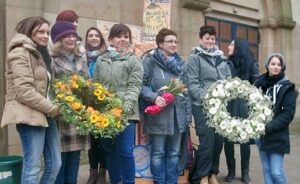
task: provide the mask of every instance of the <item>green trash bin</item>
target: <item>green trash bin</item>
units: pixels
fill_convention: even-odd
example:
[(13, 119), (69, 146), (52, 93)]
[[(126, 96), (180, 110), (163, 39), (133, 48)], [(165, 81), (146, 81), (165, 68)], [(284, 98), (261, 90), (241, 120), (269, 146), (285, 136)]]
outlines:
[(19, 184), (21, 183), (22, 167), (23, 158), (20, 156), (0, 156), (0, 184)]

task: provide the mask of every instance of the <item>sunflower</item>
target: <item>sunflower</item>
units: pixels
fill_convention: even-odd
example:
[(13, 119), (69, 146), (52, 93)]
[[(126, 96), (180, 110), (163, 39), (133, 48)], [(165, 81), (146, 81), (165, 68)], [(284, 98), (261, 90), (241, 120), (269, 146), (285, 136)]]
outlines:
[(93, 92), (95, 96), (98, 96), (102, 94), (102, 90), (98, 89), (95, 89), (97, 90), (93, 90), (95, 91)]
[(101, 101), (104, 101), (106, 97), (104, 94), (99, 94), (101, 95), (97, 95), (97, 99)]
[(99, 119), (100, 118), (97, 114), (93, 114), (90, 116), (90, 120), (92, 123), (96, 123)]
[(109, 124), (109, 120), (108, 119), (104, 117), (104, 118), (101, 119), (100, 123), (103, 128), (107, 127)]
[(58, 88), (62, 83), (61, 81), (57, 82), (53, 85), (54, 88)]
[(65, 99), (66, 101), (70, 102), (74, 101), (74, 97), (72, 96), (66, 96)]
[(59, 98), (63, 98), (64, 94), (57, 94), (56, 97)]

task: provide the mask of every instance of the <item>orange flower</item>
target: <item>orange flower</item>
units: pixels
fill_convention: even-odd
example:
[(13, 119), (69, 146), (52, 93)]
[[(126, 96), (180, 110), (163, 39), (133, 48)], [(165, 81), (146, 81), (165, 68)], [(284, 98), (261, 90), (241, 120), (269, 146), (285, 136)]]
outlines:
[(88, 87), (91, 86), (92, 82), (91, 80), (86, 80), (86, 84)]
[(103, 128), (107, 127), (109, 124), (109, 122), (107, 118), (102, 118), (100, 122), (100, 123), (102, 127)]
[(122, 109), (118, 108), (112, 108), (114, 109), (110, 109), (112, 110), (110, 111), (112, 115), (113, 115), (117, 118), (119, 118), (117, 119), (121, 118), (122, 113)]
[(75, 82), (79, 80), (79, 76), (77, 75), (73, 75), (69, 78), (71, 78), (71, 80)]
[(75, 110), (77, 110), (81, 108), (81, 104), (77, 102), (73, 102), (71, 105), (71, 108)]
[(95, 110), (91, 107), (90, 106), (87, 108), (87, 112), (90, 113), (94, 112)]

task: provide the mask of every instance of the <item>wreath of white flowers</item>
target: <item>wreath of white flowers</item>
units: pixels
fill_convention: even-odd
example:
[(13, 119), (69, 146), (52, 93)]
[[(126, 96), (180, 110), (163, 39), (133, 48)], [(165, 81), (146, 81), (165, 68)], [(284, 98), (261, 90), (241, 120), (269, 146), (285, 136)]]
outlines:
[[(248, 81), (240, 79), (236, 77), (234, 78), (230, 78), (226, 80), (219, 80), (212, 84), (208, 89), (203, 99), (204, 111), (207, 117), (207, 125), (214, 128), (216, 132), (229, 140), (234, 142), (245, 143), (249, 141), (249, 139), (253, 139), (257, 138), (265, 133), (265, 125), (272, 120), (273, 114), (272, 107), (272, 103), (269, 97), (265, 95), (258, 89), (254, 86), (251, 85)], [(227, 109), (228, 102), (232, 100), (238, 98), (242, 99), (246, 101), (249, 108), (248, 118), (244, 119), (231, 116)]]

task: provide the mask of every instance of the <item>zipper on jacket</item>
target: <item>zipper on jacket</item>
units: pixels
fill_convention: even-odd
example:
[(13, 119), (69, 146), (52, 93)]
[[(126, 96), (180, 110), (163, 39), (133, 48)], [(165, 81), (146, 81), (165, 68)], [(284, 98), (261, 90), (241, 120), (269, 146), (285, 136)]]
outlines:
[(165, 77), (163, 73), (162, 69), (160, 69), (163, 79), (165, 79)]

